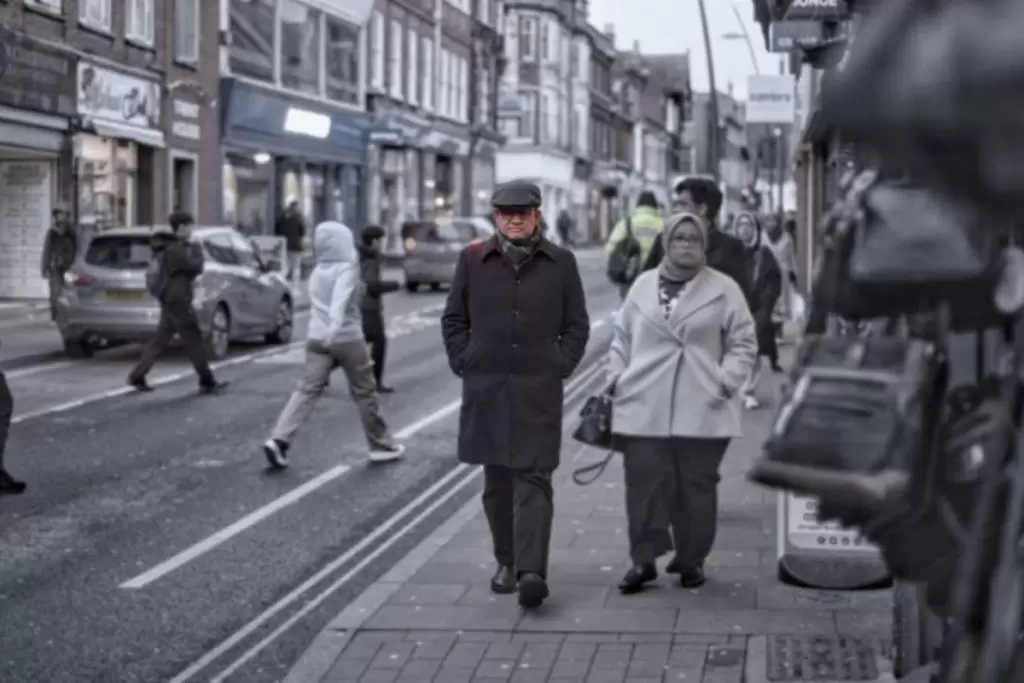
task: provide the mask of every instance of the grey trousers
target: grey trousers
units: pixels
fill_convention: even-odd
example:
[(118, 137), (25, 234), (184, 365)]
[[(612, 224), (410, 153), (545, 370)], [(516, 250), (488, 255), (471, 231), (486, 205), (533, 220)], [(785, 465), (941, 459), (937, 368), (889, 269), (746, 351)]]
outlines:
[(552, 472), (547, 470), (515, 470), (500, 466), (485, 466), (482, 502), (492, 537), (495, 558), (499, 565), (513, 568), (517, 576), (527, 573), (535, 573), (546, 578), (553, 517), (553, 501)]
[(142, 381), (177, 334), (197, 374), (201, 385), (209, 386), (216, 382), (208, 362), (202, 333), (194, 310), (190, 304), (161, 305), (161, 314), (156, 332), (144, 347), (140, 359), (129, 374), (129, 382)]
[(371, 360), (366, 343), (360, 340), (336, 345), (329, 348), (315, 342), (307, 343), (304, 374), (281, 414), (273, 431), (272, 438), (289, 444), (301, 426), (308, 418), (329, 382), (330, 376), (336, 368), (341, 368), (346, 376), (350, 394), (358, 409), (368, 444), (371, 449), (393, 445), (394, 441), (381, 414)]
[(623, 437), (623, 444), (628, 530), (631, 559), (635, 565), (653, 564), (657, 558), (674, 547), (681, 567), (701, 567), (710, 552), (717, 532), (717, 485), (720, 479), (719, 468), (730, 441), (725, 439)]

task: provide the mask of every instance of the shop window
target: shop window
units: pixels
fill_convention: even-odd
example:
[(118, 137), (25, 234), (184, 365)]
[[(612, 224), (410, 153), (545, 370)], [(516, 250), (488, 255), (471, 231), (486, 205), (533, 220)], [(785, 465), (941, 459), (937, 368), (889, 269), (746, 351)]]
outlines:
[(273, 222), (268, 216), (271, 200), (271, 183), (274, 166), (268, 163), (258, 164), (249, 156), (230, 154), (224, 168), (224, 216), (226, 221), (245, 235), (261, 235), (273, 233)]
[(188, 157), (173, 157), (172, 162), (172, 204), (174, 209), (187, 211), (195, 217), (197, 212), (196, 192), (197, 184), (197, 172), (195, 159)]
[(63, 14), (63, 0), (25, 0), (25, 5), (31, 8), (58, 15)]
[(175, 9), (174, 57), (178, 61), (194, 65), (199, 59), (199, 0), (176, 0)]
[(230, 0), (230, 28), (231, 32), (230, 65), (231, 73), (267, 82), (274, 82), (274, 62), (275, 46), (274, 42), (275, 0)]
[(100, 230), (115, 227), (129, 226), (136, 223), (138, 148), (134, 143), (89, 135), (82, 135), (78, 163), (79, 205), (80, 223)]
[(359, 45), (360, 31), (358, 27), (338, 18), (327, 16), (326, 21), (326, 54), (327, 94), (328, 98), (357, 105), (359, 101)]
[(321, 94), (320, 80), (321, 74), (321, 12), (294, 0), (281, 0), (280, 8), (281, 34), (281, 85), (308, 94)]
[(149, 46), (154, 46), (154, 0), (126, 0), (126, 19), (125, 35), (127, 39)]

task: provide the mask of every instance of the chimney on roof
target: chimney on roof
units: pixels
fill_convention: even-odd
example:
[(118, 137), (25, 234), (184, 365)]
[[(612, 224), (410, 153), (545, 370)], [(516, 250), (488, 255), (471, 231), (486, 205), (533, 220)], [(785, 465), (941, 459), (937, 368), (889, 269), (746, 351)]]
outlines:
[(636, 54), (640, 54), (641, 49), (640, 46), (640, 41), (638, 40), (634, 40), (633, 43), (633, 52)]
[(610, 23), (604, 24), (603, 34), (611, 41), (614, 46), (615, 43), (615, 32), (614, 25)]

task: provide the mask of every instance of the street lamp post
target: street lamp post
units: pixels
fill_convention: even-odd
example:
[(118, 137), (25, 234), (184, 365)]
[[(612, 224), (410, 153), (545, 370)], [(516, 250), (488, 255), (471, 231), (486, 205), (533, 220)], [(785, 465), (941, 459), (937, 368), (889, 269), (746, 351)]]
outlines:
[(706, 8), (704, 0), (697, 0), (700, 13), (707, 64), (709, 84), (709, 110), (708, 114), (709, 120), (708, 128), (709, 142), (709, 163), (711, 173), (716, 182), (720, 180), (720, 141), (718, 95), (715, 80), (713, 53)]

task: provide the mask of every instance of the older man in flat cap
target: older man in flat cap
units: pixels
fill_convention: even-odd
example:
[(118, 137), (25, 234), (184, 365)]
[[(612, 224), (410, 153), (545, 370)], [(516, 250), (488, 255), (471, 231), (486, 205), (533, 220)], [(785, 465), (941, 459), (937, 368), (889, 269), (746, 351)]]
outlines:
[(548, 241), (541, 232), (541, 193), (535, 184), (515, 180), (498, 187), (491, 198), (497, 232), (490, 240), (467, 247), (460, 255), (442, 321), (444, 342), (452, 371), (464, 381), (457, 454), (463, 463), (483, 465), (485, 481), (482, 500), (492, 536), (497, 567), (490, 586), (495, 593), (516, 593), (523, 607), (538, 607), (548, 595), (547, 570), (553, 511), (552, 474), (559, 464), (562, 428), (563, 384), (580, 362), (590, 333), (582, 284), (574, 254)]

